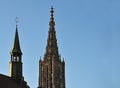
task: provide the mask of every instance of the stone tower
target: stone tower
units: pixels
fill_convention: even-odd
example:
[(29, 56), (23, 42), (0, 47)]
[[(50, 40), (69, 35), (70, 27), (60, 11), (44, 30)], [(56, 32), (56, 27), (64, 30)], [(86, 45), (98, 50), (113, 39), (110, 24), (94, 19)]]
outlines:
[(13, 44), (12, 48), (10, 52), (11, 57), (10, 64), (10, 69), (9, 72), (10, 70), (9, 74), (11, 78), (12, 77), (15, 81), (19, 82), (23, 79), (22, 72), (22, 52), (20, 48), (19, 38), (18, 33), (18, 29), (16, 24), (16, 30)]
[(58, 49), (56, 36), (55, 25), (55, 24), (53, 15), (54, 11), (52, 6), (50, 12), (51, 13), (50, 17), (49, 28), (48, 37), (47, 41), (46, 50), (43, 60), (40, 57), (39, 66), (39, 75), (38, 88), (65, 88), (65, 64), (64, 60), (62, 61), (61, 62), (61, 57), (60, 57)]

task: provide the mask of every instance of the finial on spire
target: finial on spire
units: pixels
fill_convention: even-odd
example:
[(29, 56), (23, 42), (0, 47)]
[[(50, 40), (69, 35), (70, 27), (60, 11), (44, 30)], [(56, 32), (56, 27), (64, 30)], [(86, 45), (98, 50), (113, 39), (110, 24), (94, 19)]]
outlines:
[(51, 13), (55, 12), (54, 11), (54, 9), (52, 5), (51, 7)]
[(16, 24), (16, 28), (18, 26), (18, 22), (19, 20), (17, 16), (15, 19)]
[(50, 20), (53, 21), (54, 21), (54, 16), (53, 18), (54, 9), (52, 5), (51, 7), (51, 11), (50, 9), (51, 16)]

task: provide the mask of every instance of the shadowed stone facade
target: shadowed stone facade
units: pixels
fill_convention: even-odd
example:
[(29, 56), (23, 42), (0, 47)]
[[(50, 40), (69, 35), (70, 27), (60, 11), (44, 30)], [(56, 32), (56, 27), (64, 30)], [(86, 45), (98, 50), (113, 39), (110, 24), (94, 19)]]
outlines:
[(61, 56), (59, 54), (58, 49), (56, 36), (55, 25), (55, 24), (53, 15), (54, 11), (52, 6), (51, 9), (50, 14), (51, 12), (49, 26), (48, 37), (47, 41), (46, 50), (43, 60), (40, 57), (39, 66), (39, 79), (38, 84), (39, 82), (38, 88), (65, 88), (65, 64), (64, 59), (62, 62), (61, 60)]

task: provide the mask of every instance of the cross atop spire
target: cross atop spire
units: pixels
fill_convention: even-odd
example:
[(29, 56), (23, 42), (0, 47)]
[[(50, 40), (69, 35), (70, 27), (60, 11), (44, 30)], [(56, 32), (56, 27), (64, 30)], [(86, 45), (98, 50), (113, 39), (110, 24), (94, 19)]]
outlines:
[(18, 20), (19, 22), (18, 17), (15, 18), (16, 26), (18, 26)]
[(15, 19), (16, 25), (16, 30), (18, 28), (18, 24), (19, 20), (17, 16)]

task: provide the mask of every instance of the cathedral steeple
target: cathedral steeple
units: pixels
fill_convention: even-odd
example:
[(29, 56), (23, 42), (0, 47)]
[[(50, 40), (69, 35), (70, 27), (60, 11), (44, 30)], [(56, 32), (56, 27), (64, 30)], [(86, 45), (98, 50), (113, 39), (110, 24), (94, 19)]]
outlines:
[(53, 7), (51, 7), (50, 14), (51, 12), (50, 17), (49, 27), (48, 36), (46, 49), (45, 56), (52, 55), (54, 55), (59, 56), (57, 43), (56, 34), (55, 27), (54, 16), (53, 12), (54, 13)]
[(43, 60), (40, 57), (39, 64), (39, 75), (38, 88), (65, 88), (65, 62), (60, 60), (62, 59), (61, 58), (59, 54), (58, 49), (56, 35), (55, 26), (54, 17), (53, 13), (54, 13), (53, 7), (51, 7), (50, 13), (50, 17), (49, 28), (47, 41), (46, 50)]

